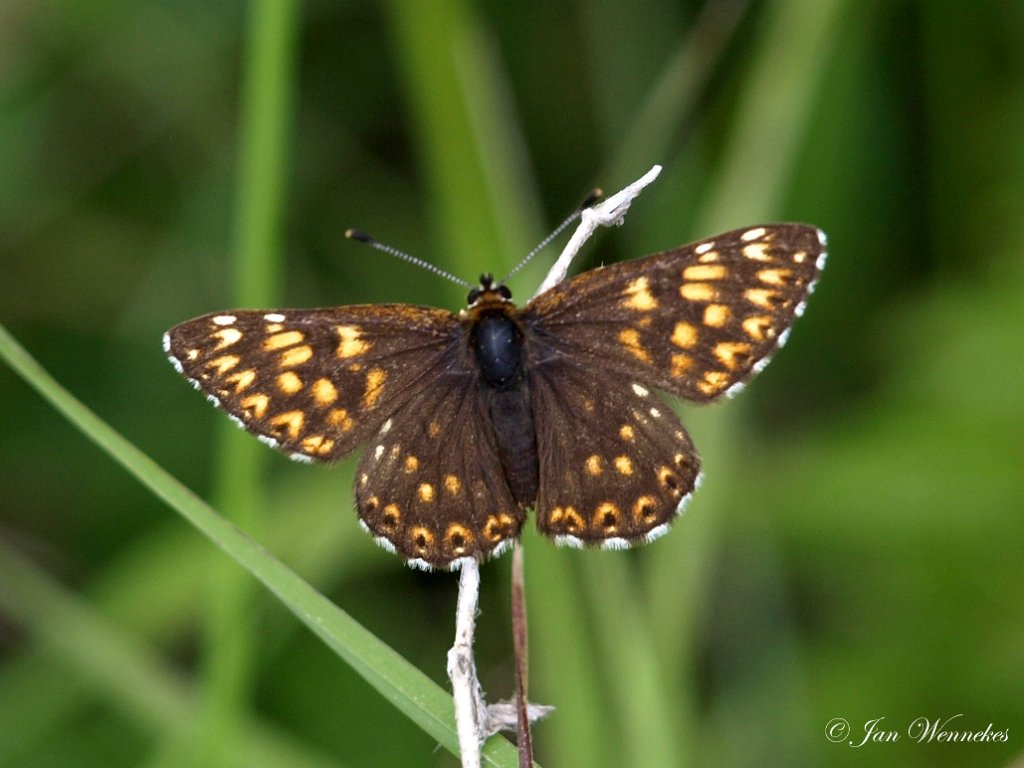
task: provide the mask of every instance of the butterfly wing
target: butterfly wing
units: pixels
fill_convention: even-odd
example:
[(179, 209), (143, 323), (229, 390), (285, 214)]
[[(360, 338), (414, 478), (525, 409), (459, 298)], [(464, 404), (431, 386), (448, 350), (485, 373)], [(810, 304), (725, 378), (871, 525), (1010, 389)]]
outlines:
[(511, 496), (480, 395), (479, 378), (467, 357), (464, 325), (447, 311), (403, 305), (362, 305), (318, 310), (236, 311), (203, 316), (174, 327), (165, 337), (165, 349), (177, 369), (244, 428), (295, 458), (312, 461), (336, 461), (362, 443), (370, 443), (357, 469), (356, 498), (359, 517), (380, 542), (399, 552), (414, 565), (448, 567), (458, 558), (490, 555), (517, 536), (525, 514)]
[(651, 390), (658, 389), (695, 401), (710, 401), (734, 391), (762, 368), (785, 339), (792, 320), (799, 315), (824, 262), (824, 236), (811, 226), (784, 224), (747, 228), (645, 258), (581, 273), (532, 300), (523, 311), (523, 322), (529, 330), (530, 389), (535, 417), (541, 471), (536, 520), (541, 531), (567, 543), (616, 547), (649, 540), (662, 533), (699, 482), (700, 464), (692, 444), (673, 412)]
[(536, 421), (538, 452), (540, 459), (540, 487), (536, 508), (538, 530), (567, 545), (599, 544), (612, 549), (652, 540), (665, 531), (699, 481), (700, 464), (691, 442), (673, 412), (645, 387), (613, 377), (596, 378), (592, 369), (572, 358), (559, 358), (532, 370), (530, 388)]
[(370, 442), (357, 470), (356, 495), (360, 519), (383, 546), (395, 550), (413, 566), (449, 568), (457, 558), (496, 555), (517, 537), (526, 513), (515, 501), (507, 483), (480, 390), (479, 375), (469, 367), (446, 360), (422, 372), (429, 385), (387, 419)]
[(458, 320), (448, 311), (407, 305), (362, 305), (315, 310), (233, 311), (202, 316), (173, 327), (164, 337), (165, 350), (176, 368), (246, 430), (298, 460), (334, 461), (369, 439), (389, 416), (416, 395), (424, 387), (423, 371), (447, 354), (463, 338)]
[(693, 401), (710, 401), (731, 393), (765, 366), (769, 358), (785, 341), (793, 319), (800, 313), (825, 261), (824, 234), (812, 226), (777, 223), (738, 230), (652, 256), (588, 271), (563, 282), (529, 302), (524, 313), (534, 333), (545, 340), (547, 355), (566, 355), (602, 370)]

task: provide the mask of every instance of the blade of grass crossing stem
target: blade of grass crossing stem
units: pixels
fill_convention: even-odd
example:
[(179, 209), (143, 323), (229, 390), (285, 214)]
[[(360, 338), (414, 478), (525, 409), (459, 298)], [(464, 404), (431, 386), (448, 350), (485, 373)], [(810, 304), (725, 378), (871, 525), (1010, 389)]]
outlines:
[[(273, 306), (279, 293), (281, 266), (281, 235), (289, 155), (295, 51), (299, 8), (295, 0), (253, 0), (248, 9), (246, 50), (241, 98), (241, 127), (233, 257), (231, 267), (232, 305), (250, 307)], [(203, 671), (205, 678), (202, 724), (196, 740), (196, 761), (206, 765), (221, 765), (239, 734), (253, 685), (253, 645), (256, 635), (252, 604), (256, 597), (249, 576), (217, 554), (211, 561), (210, 582), (206, 591), (205, 651)], [(239, 526), (254, 532), (259, 531), (265, 490), (262, 477), (266, 455), (261, 446), (223, 420), (217, 433), (213, 497), (218, 508)]]

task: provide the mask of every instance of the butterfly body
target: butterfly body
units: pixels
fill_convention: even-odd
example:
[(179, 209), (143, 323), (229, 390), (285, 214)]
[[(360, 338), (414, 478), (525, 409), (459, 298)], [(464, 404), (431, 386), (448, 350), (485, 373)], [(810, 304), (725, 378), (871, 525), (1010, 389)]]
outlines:
[(473, 351), (478, 371), (477, 387), (494, 436), (499, 460), (512, 495), (519, 507), (524, 510), (534, 504), (539, 486), (539, 472), (534, 421), (530, 399), (527, 372), (528, 366), (524, 356), (525, 329), (519, 312), (511, 302), (511, 293), (503, 286), (495, 286), (491, 277), (486, 275), (481, 278), (481, 288), (472, 292), (470, 309), (461, 313), (460, 320), (468, 329), (469, 348)]
[(417, 566), (450, 568), (466, 557), (482, 558), (500, 552), (516, 539), (530, 507), (540, 530), (562, 544), (618, 548), (651, 540), (665, 532), (699, 482), (700, 462), (685, 429), (654, 389), (700, 403), (734, 394), (785, 341), (792, 320), (799, 315), (825, 261), (824, 236), (812, 226), (783, 224), (746, 228), (645, 258), (583, 272), (517, 308), (507, 288), (484, 276), (462, 313), (408, 305), (364, 305), (306, 310), (235, 311), (206, 315), (174, 327), (165, 337), (165, 348), (174, 366), (243, 427), (296, 460), (331, 462), (367, 444), (356, 472), (356, 505), (360, 521), (379, 542)]

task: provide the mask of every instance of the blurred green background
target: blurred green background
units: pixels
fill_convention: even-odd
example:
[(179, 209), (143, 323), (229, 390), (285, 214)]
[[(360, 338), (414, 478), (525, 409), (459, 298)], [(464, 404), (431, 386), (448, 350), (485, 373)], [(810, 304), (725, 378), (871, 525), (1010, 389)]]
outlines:
[[(711, 409), (680, 408), (706, 462), (706, 484), (667, 538), (633, 553), (568, 552), (526, 535), (532, 698), (558, 708), (535, 729), (536, 759), (545, 766), (1011, 766), (1024, 759), (1024, 258), (1024, 5), (1012, 0), (904, 2), (838, 0), (571, 2), (215, 2), (46, 0), (0, 3), (0, 320), (59, 380), (99, 415), (443, 686), (456, 595), (451, 575), (413, 573), (358, 531), (351, 503), (352, 460), (331, 471), (292, 464), (241, 434), (176, 375), (159, 350), (163, 330), (194, 315), (232, 306), (314, 306), (395, 300), (460, 308), (464, 291), (342, 238), (353, 225), (473, 281), (481, 271), (505, 272), (595, 185), (612, 192), (660, 162), (665, 172), (636, 202), (624, 228), (597, 236), (577, 268), (648, 253), (730, 228), (778, 219), (814, 222), (830, 234), (830, 264), (787, 348), (739, 399)], [(0, 373), (0, 725), (0, 767), (252, 765), (244, 750), (258, 743), (275, 766), (455, 766), (456, 760), (378, 695), (221, 553), (73, 428), (7, 367)], [(478, 654), (483, 682), (493, 700), (512, 693), (507, 557), (485, 566)], [(914, 719), (955, 717), (952, 729), (1009, 731), (1005, 743), (916, 744), (906, 731)], [(826, 724), (846, 717), (858, 741), (868, 720), (902, 733), (898, 742), (852, 747), (826, 739)], [(520, 299), (531, 294), (557, 249), (511, 283)], [(97, 634), (61, 632), (73, 620)]]

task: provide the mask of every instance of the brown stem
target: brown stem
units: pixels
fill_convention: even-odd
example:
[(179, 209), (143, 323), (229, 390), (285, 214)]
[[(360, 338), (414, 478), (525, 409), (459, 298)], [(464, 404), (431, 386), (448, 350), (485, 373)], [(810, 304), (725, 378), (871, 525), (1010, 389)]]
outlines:
[(523, 556), (522, 547), (517, 543), (512, 552), (511, 599), (516, 685), (517, 723), (517, 739), (520, 768), (531, 768), (533, 761), (532, 736), (528, 708), (527, 686), (528, 672), (528, 637), (525, 598)]

